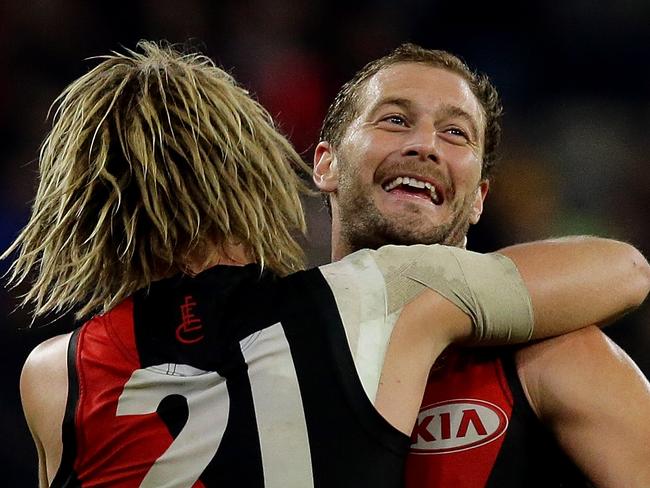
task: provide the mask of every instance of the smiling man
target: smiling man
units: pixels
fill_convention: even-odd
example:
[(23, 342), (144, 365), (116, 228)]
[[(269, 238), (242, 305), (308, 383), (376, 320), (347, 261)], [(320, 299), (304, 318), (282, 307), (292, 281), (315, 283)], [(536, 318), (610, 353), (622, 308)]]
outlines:
[[(584, 486), (586, 482), (576, 466), (597, 486), (650, 487), (650, 448), (646, 442), (650, 435), (650, 385), (628, 356), (594, 327), (519, 350), (497, 350), (474, 352), (449, 350), (429, 375), (422, 407), (413, 433), (406, 477), (408, 488), (439, 487), (447, 488)], [(314, 181), (327, 196), (332, 212), (332, 259), (337, 260), (360, 249), (395, 244), (436, 243), (464, 247), (469, 226), (479, 222), (499, 141), (501, 107), (498, 94), (487, 78), (471, 71), (460, 59), (448, 53), (405, 44), (387, 56), (368, 64), (343, 86), (326, 116), (314, 159)], [(593, 295), (587, 308), (596, 307), (616, 289), (606, 286)], [(568, 262), (575, 263), (585, 256), (575, 247)], [(570, 303), (569, 295), (556, 301), (558, 310)], [(557, 261), (548, 254), (537, 270)], [(408, 408), (405, 402), (393, 404), (392, 409)], [(568, 240), (561, 245), (579, 245), (580, 241)], [(617, 286), (627, 280), (610, 277)], [(570, 456), (570, 463), (555, 442)], [(382, 377), (383, 384), (394, 378)]]
[[(359, 115), (350, 122), (344, 143), (338, 128), (327, 126), (339, 118), (335, 113), (324, 124), (322, 142), (316, 149), (317, 172), (330, 161), (332, 144), (336, 146), (340, 176), (337, 195), (337, 205), (333, 206), (333, 234), (342, 236), (333, 240), (333, 258), (337, 259), (356, 249), (387, 244), (434, 243), (461, 245), (470, 225), (478, 221), (488, 189), (488, 181), (481, 172), (481, 159), (483, 154), (485, 117), (482, 107), (463, 78), (447, 70), (416, 63), (387, 66), (369, 79), (365, 92), (358, 94)], [(322, 190), (327, 191), (333, 188), (321, 185)], [(432, 83), (438, 88), (434, 91), (429, 89)]]

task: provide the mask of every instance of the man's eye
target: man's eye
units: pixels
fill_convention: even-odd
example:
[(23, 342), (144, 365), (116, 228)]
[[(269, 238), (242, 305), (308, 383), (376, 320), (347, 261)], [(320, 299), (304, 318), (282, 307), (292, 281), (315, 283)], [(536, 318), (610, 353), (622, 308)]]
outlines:
[(465, 131), (456, 127), (453, 127), (448, 129), (447, 128), (446, 132), (452, 135), (462, 137), (466, 139), (468, 139), (468, 137)]
[(401, 116), (397, 115), (391, 115), (384, 118), (383, 121), (393, 124), (398, 125), (405, 126), (407, 122), (405, 118)]

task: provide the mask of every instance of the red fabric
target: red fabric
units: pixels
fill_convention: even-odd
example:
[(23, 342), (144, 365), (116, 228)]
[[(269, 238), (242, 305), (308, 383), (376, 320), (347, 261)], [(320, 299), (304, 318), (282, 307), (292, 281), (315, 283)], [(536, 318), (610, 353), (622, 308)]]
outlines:
[[(117, 404), (125, 384), (133, 372), (140, 367), (134, 335), (132, 299), (128, 299), (106, 315), (96, 317), (82, 327), (78, 343), (76, 363), (79, 380), (79, 397), (75, 419), (77, 438), (77, 457), (73, 466), (83, 487), (105, 487), (123, 488), (138, 487), (149, 469), (171, 444), (173, 440), (166, 427), (157, 414), (116, 416)], [(193, 488), (203, 488), (202, 482), (196, 482)]]
[(505, 378), (500, 360), (484, 360), (469, 353), (450, 352), (443, 362), (443, 366), (431, 372), (419, 416), (412, 437), (411, 451), (406, 462), (406, 488), (436, 487), (441, 488), (483, 488), (486, 484), (491, 471), (500, 450), (512, 411), (513, 399)]

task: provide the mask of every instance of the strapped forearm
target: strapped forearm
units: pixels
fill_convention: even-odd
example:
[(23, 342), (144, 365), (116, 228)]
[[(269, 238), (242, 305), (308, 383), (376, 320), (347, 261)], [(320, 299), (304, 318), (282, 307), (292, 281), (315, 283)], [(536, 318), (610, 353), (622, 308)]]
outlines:
[(377, 251), (374, 257), (386, 281), (387, 307), (388, 314), (400, 309), (427, 288), (439, 293), (457, 306), (473, 320), (473, 341), (493, 343), (510, 343), (530, 340), (533, 330), (533, 314), (529, 295), (514, 264), (506, 257), (498, 255), (484, 255), (452, 247), (419, 245), (415, 246), (386, 246)]

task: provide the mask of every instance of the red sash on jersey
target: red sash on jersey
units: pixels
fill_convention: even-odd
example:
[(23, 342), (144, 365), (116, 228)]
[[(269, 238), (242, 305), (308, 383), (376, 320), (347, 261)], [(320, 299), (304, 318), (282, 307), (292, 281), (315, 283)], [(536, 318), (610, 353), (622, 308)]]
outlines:
[[(86, 480), (92, 480), (92, 486), (107, 486), (125, 488), (138, 487), (153, 464), (169, 447), (173, 440), (167, 428), (155, 412), (144, 415), (130, 415), (118, 416), (116, 412), (119, 398), (127, 381), (140, 364), (135, 344), (133, 324), (133, 302), (128, 299), (108, 314), (96, 318), (85, 324), (80, 333), (77, 351), (77, 370), (79, 381), (79, 396), (75, 418), (77, 437), (78, 455), (74, 463), (74, 469), (82, 486), (86, 486)], [(197, 481), (193, 488), (203, 488), (203, 482)]]

